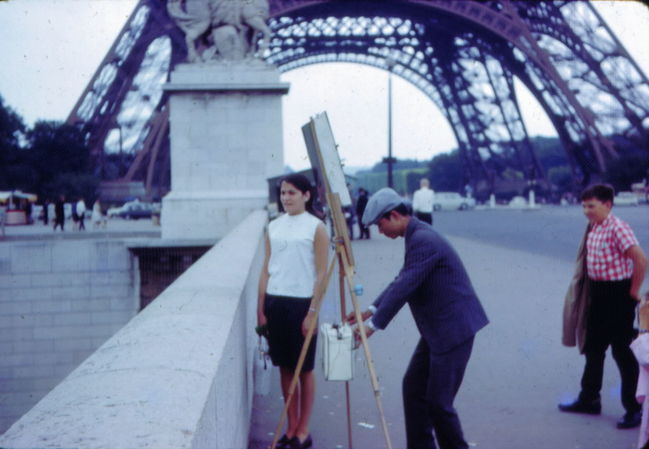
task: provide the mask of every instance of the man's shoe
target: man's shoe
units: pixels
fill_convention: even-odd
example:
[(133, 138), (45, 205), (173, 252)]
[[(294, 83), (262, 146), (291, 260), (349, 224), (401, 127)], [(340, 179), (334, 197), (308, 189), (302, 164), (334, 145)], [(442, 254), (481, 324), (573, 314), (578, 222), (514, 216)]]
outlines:
[(636, 412), (626, 412), (622, 419), (617, 422), (617, 429), (629, 429), (638, 427), (641, 423), (642, 415), (641, 411)]
[(597, 415), (601, 413), (601, 402), (597, 400), (587, 402), (580, 399), (577, 399), (572, 402), (564, 404), (559, 404), (558, 407), (562, 412), (579, 413)]

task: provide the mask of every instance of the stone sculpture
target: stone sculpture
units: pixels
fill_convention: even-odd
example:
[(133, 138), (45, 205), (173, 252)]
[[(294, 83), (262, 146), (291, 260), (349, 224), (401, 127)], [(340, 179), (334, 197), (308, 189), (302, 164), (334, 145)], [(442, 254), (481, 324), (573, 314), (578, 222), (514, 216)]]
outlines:
[[(168, 13), (184, 33), (188, 51), (188, 61), (193, 63), (204, 62), (211, 60), (239, 60), (249, 57), (260, 57), (268, 46), (272, 32), (265, 22), (269, 16), (269, 7), (268, 0), (167, 0), (167, 7)], [(256, 44), (260, 32), (262, 37), (258, 50)]]

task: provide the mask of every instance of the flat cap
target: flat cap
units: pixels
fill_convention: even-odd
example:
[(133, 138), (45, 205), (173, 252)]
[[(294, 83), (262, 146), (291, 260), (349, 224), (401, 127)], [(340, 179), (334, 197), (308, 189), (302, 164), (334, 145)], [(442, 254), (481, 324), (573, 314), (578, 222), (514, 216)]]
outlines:
[(376, 224), (384, 214), (402, 204), (409, 206), (409, 201), (399, 195), (392, 189), (385, 187), (381, 189), (372, 195), (369, 199), (362, 217), (362, 221), (365, 226)]

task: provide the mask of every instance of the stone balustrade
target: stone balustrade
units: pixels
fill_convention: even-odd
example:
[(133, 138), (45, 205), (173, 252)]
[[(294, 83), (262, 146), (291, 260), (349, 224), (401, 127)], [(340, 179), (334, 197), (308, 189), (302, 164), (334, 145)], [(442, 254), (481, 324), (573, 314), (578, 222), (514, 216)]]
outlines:
[(0, 437), (0, 448), (109, 448), (114, 449), (161, 448), (246, 448), (253, 394), (253, 358), (256, 347), (255, 329), (257, 282), (263, 256), (263, 228), (266, 222), (266, 213), (257, 210), (201, 258), (144, 310), (131, 320)]

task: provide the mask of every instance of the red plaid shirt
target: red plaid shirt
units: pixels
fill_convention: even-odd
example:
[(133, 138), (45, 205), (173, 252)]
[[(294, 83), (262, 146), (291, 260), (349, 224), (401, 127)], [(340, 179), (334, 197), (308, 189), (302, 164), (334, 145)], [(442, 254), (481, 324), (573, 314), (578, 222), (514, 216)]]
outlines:
[(638, 241), (629, 225), (611, 214), (601, 223), (593, 225), (588, 235), (587, 242), (587, 271), (590, 279), (604, 281), (613, 281), (632, 278), (633, 266), (632, 260), (624, 256), (625, 251), (633, 245), (638, 245)]

